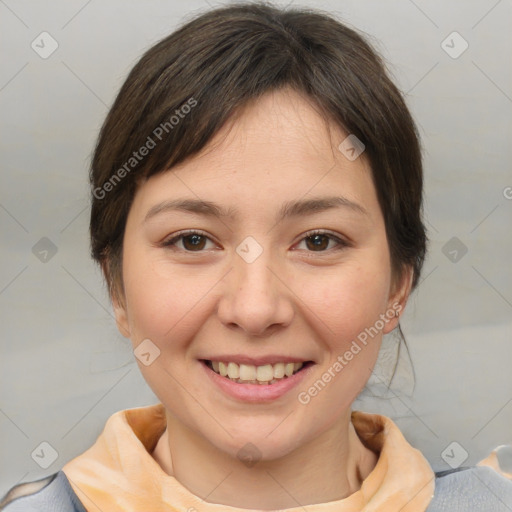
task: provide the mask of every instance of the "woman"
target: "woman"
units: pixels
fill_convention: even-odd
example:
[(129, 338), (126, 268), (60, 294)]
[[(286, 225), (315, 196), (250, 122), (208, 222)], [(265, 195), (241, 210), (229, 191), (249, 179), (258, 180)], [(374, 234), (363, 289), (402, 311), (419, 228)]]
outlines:
[(131, 340), (140, 370), (161, 404), (114, 413), (94, 445), (48, 478), (13, 488), (3, 501), (5, 511), (27, 510), (150, 511), (277, 510), (370, 511), (510, 510), (512, 502), (512, 483), (492, 468), (480, 466), (435, 474), (422, 454), (407, 442), (391, 418), (350, 409), (369, 378), (378, 355), (382, 336), (396, 329), (409, 296), (418, 282), (427, 246), (422, 217), (422, 165), (417, 130), (400, 93), (388, 77), (378, 56), (359, 35), (326, 14), (302, 9), (284, 10), (258, 3), (219, 8), (197, 17), (151, 48), (131, 71), (106, 119), (97, 144), (91, 168), (92, 206), (90, 226), (92, 255), (104, 271), (120, 332)]

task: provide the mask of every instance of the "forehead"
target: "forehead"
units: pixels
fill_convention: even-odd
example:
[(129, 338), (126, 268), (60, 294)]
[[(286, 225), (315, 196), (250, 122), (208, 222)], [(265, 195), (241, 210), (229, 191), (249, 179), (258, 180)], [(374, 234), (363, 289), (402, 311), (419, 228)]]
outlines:
[(373, 215), (378, 215), (378, 204), (368, 161), (363, 154), (354, 160), (350, 160), (338, 147), (348, 136), (338, 125), (328, 120), (310, 100), (293, 90), (288, 88), (268, 93), (246, 105), (222, 127), (201, 151), (168, 171), (153, 176), (137, 191), (134, 206), (143, 204), (146, 209), (153, 207), (156, 202), (177, 198), (201, 199), (214, 201), (239, 212), (245, 208), (276, 212), (283, 203), (309, 197), (341, 195), (349, 200), (360, 204)]
[(279, 161), (289, 160), (295, 164), (304, 158), (308, 161), (313, 159), (317, 166), (323, 163), (333, 163), (333, 152), (337, 150), (338, 145), (346, 136), (342, 129), (326, 118), (312, 100), (289, 87), (276, 91), (271, 91), (256, 99), (251, 100), (237, 111), (216, 134), (205, 148), (197, 155), (197, 160), (207, 156), (211, 162), (222, 161), (224, 165), (231, 160), (236, 161), (239, 157), (252, 155), (257, 160), (273, 157)]

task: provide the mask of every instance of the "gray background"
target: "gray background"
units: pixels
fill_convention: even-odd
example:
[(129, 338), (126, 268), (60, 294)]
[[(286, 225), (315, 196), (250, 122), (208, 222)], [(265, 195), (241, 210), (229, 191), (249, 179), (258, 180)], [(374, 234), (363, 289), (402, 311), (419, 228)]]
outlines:
[[(49, 2), (0, 0), (0, 45), (3, 54), (0, 75), (1, 137), (0, 210), (1, 242), (0, 291), (1, 350), (0, 373), (0, 494), (19, 482), (37, 479), (55, 472), (93, 443), (114, 411), (158, 402), (140, 375), (128, 340), (118, 334), (100, 273), (89, 258), (87, 169), (96, 134), (125, 76), (143, 51), (196, 12), (221, 3), (190, 0), (183, 4), (168, 1), (74, 0)], [(512, 69), (510, 64), (512, 8), (511, 0), (432, 1), (412, 0), (312, 1), (303, 4), (332, 12), (367, 34), (389, 63), (389, 69), (404, 92), (420, 127), (425, 153), (426, 187), (426, 214), (431, 242), (422, 282), (410, 301), (402, 322), (416, 373), (415, 394), (372, 398), (370, 389), (356, 402), (355, 407), (392, 416), (410, 442), (421, 449), (436, 471), (449, 468), (441, 453), (454, 441), (452, 458), (473, 465), (498, 445), (512, 443), (512, 276), (511, 263), (512, 185)], [(44, 60), (30, 45), (45, 30), (59, 43), (56, 51)], [(409, 387), (406, 360), (395, 382), (396, 393)], [(455, 59), (464, 42), (449, 34), (456, 30), (470, 47)], [(40, 442), (48, 442), (58, 455), (52, 463), (52, 450)]]

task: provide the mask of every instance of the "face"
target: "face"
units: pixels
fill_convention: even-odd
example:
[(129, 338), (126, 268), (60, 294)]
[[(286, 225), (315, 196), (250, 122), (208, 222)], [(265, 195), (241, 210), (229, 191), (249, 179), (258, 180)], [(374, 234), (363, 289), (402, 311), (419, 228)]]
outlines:
[[(146, 181), (137, 191), (127, 219), (123, 250), (124, 305), (114, 304), (118, 327), (145, 355), (138, 363), (145, 379), (174, 420), (218, 449), (234, 457), (249, 442), (257, 446), (262, 459), (275, 459), (317, 439), (343, 418), (368, 379), (378, 354), (382, 335), (398, 325), (394, 313), (404, 305), (411, 280), (393, 283), (384, 222), (364, 153), (352, 161), (336, 148), (348, 136), (336, 126), (330, 125), (296, 91), (271, 92), (245, 108), (241, 115), (223, 128), (199, 155)], [(289, 369), (298, 371), (289, 377), (281, 374)], [(229, 363), (225, 377), (222, 363)], [(311, 202), (329, 199), (329, 203)]]

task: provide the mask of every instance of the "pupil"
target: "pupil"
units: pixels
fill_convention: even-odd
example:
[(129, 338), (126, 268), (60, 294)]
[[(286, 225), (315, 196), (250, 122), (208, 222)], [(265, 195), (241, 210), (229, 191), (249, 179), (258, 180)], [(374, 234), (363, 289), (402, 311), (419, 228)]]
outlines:
[(313, 246), (317, 248), (325, 248), (325, 242), (327, 238), (326, 236), (321, 234), (316, 234), (318, 235), (313, 235), (307, 238), (309, 238), (312, 242), (313, 240)]
[(185, 246), (189, 245), (193, 248), (202, 248), (202, 245), (204, 245), (204, 241), (203, 239), (203, 244), (201, 244), (201, 239), (204, 237), (201, 235), (189, 235), (185, 237), (184, 238)]

